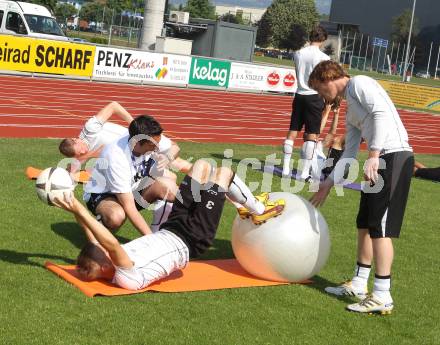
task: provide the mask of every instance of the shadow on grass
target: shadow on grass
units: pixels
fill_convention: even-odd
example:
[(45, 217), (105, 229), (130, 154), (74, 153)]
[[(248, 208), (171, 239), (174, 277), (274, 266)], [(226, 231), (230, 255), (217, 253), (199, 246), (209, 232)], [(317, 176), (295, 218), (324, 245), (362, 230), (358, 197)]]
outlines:
[(0, 252), (0, 260), (6, 262), (13, 263), (11, 264), (26, 265), (35, 266), (44, 268), (44, 264), (41, 264), (32, 260), (32, 258), (39, 258), (49, 260), (60, 260), (67, 264), (74, 264), (75, 260), (61, 256), (56, 255), (52, 255), (45, 253), (23, 253), (10, 250), (5, 250), (1, 249)]
[[(216, 153), (211, 153), (210, 156), (216, 159), (221, 160), (225, 159), (226, 161), (230, 160), (235, 164), (245, 164), (249, 165), (250, 168), (255, 171), (260, 171), (264, 170), (264, 166), (266, 162), (263, 160), (249, 157), (233, 158), (225, 158), (224, 155)], [(258, 164), (261, 166), (255, 168), (251, 165), (254, 164)]]
[(227, 240), (221, 239), (215, 239), (213, 244), (209, 249), (208, 251), (198, 258), (196, 259), (200, 260), (223, 259), (227, 259), (234, 258), (234, 256), (232, 250), (231, 242)]
[(324, 289), (327, 287), (332, 286), (336, 286), (340, 284), (340, 282), (336, 283), (328, 280), (320, 276), (315, 276), (311, 278), (312, 282), (311, 284), (307, 284), (304, 286), (314, 289), (328, 297), (333, 298), (340, 301), (345, 302), (350, 304), (355, 302), (357, 301), (353, 298), (355, 297), (344, 296), (340, 297), (330, 294), (326, 293)]
[[(60, 223), (56, 223), (51, 225), (52, 231), (59, 236), (64, 238), (70, 242), (74, 246), (79, 249), (81, 249), (87, 241), (87, 239), (80, 225), (74, 222), (64, 222)], [(125, 243), (129, 242), (129, 239), (114, 234), (120, 243)]]

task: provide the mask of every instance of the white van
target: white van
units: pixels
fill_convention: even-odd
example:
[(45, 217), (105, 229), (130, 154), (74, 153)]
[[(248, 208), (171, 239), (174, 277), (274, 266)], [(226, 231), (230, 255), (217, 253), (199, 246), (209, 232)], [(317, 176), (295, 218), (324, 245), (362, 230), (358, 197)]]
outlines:
[(0, 34), (15, 34), (26, 35), (31, 37), (55, 39), (66, 41), (69, 39), (64, 34), (55, 19), (47, 8), (41, 5), (23, 2), (0, 0)]

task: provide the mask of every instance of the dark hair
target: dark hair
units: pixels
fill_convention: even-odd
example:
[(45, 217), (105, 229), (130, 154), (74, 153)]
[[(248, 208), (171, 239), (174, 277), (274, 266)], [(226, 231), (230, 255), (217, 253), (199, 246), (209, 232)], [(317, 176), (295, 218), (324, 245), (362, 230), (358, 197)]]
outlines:
[(317, 26), (311, 30), (309, 37), (310, 42), (323, 42), (327, 40), (328, 35), (326, 30), (321, 26)]
[(66, 138), (61, 141), (59, 145), (59, 151), (65, 156), (71, 158), (75, 156), (74, 143), (74, 141), (70, 138)]
[[(132, 121), (129, 126), (129, 135), (130, 139), (138, 135), (146, 135), (150, 137), (155, 136), (162, 135), (163, 129), (158, 121), (151, 116), (147, 115), (141, 115)], [(140, 140), (139, 142), (142, 144), (147, 140)]]
[(312, 89), (316, 89), (318, 84), (326, 83), (332, 81), (345, 77), (350, 77), (345, 71), (339, 64), (331, 60), (321, 61), (318, 65), (316, 65), (309, 77), (308, 84)]

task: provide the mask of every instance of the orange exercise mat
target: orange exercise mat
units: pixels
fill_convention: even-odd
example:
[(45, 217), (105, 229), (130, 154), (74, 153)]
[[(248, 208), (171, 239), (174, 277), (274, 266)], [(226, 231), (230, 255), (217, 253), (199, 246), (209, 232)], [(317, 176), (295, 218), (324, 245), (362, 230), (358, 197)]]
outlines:
[[(192, 261), (183, 270), (175, 271), (169, 276), (152, 284), (146, 288), (138, 291), (133, 291), (120, 288), (110, 283), (101, 280), (88, 282), (81, 280), (75, 270), (75, 265), (57, 265), (50, 262), (46, 262), (45, 267), (55, 273), (78, 288), (85, 294), (90, 297), (98, 295), (111, 296), (123, 295), (139, 293), (147, 291), (164, 292), (184, 292), (221, 289), (265, 286), (284, 285), (289, 283), (274, 282), (260, 279), (253, 276), (246, 272), (235, 259), (224, 259), (220, 260)], [(303, 283), (310, 283), (309, 280)]]
[[(75, 182), (82, 183), (87, 183), (90, 178), (90, 174), (88, 171), (82, 170), (74, 174), (74, 178)], [(37, 179), (40, 174), (43, 170), (30, 166), (26, 168), (25, 173), (28, 179)]]

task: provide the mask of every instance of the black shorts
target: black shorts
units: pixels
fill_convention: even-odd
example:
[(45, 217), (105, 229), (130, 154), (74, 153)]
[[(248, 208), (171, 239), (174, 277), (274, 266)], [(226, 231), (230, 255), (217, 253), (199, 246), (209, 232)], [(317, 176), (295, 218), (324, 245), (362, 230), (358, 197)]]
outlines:
[(405, 211), (413, 171), (414, 159), (412, 152), (402, 151), (384, 155), (380, 157), (386, 162), (386, 169), (379, 169), (379, 173), (385, 183), (383, 187), (378, 193), (369, 193), (361, 192), (361, 196), (359, 210), (357, 217), (357, 227), (360, 229), (368, 229), (371, 238), (391, 237), (395, 238), (399, 237)]
[(202, 185), (187, 175), (180, 185), (178, 193), (171, 212), (166, 222), (162, 224), (160, 228), (172, 232), (182, 239), (188, 247), (191, 259), (197, 257), (206, 251), (212, 244), (218, 228), (225, 200), (225, 192), (221, 187), (216, 184), (208, 184)]
[(305, 128), (305, 132), (311, 134), (319, 134), (320, 130), (322, 115), (324, 107), (324, 100), (318, 94), (308, 95), (295, 94), (292, 105), (292, 111), (290, 127), (290, 131), (301, 131), (304, 126)]
[[(98, 206), (103, 200), (111, 198), (117, 202), (117, 198), (115, 194), (111, 193), (107, 192), (109, 193), (91, 193), (89, 199), (86, 203), (87, 207), (91, 213), (98, 217), (96, 210)], [(145, 207), (139, 204), (138, 203), (135, 198), (135, 204), (138, 211), (145, 209)]]
[(337, 163), (341, 157), (344, 151), (339, 149), (329, 148), (327, 156), (326, 165), (322, 170), (323, 177), (326, 178), (330, 175)]

